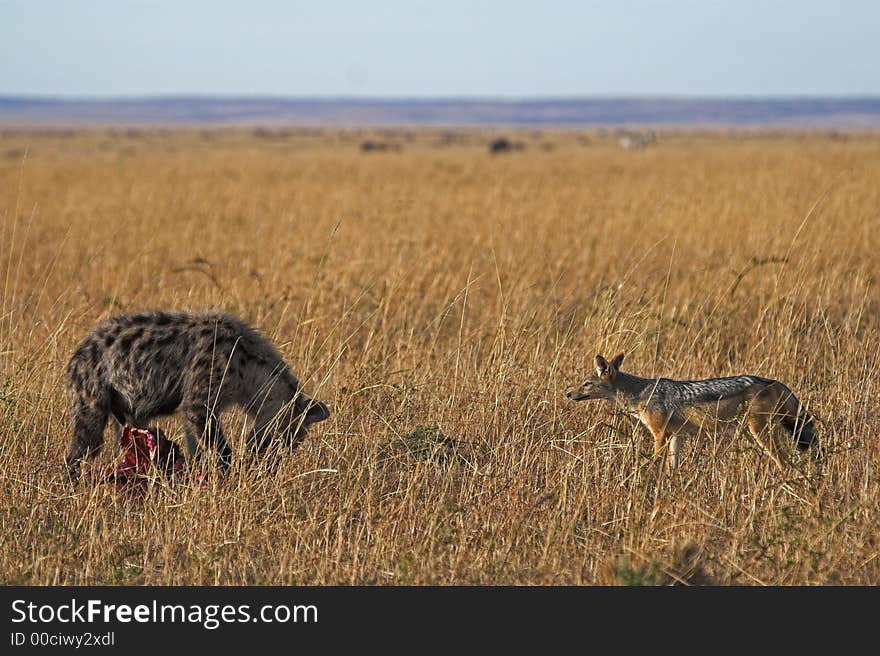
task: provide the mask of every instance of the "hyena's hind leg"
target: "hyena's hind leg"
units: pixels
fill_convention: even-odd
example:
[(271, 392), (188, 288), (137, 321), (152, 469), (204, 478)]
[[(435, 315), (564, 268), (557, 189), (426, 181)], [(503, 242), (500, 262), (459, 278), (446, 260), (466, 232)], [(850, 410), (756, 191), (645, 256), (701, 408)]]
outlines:
[(66, 372), (66, 390), (73, 431), (68, 453), (65, 460), (69, 475), (74, 481), (78, 478), (83, 461), (97, 453), (101, 449), (104, 439), (103, 433), (112, 407), (110, 387), (104, 382), (101, 364), (101, 351), (93, 342), (85, 341), (68, 361)]
[[(182, 407), (181, 411), (187, 444), (191, 454), (194, 447), (197, 458), (201, 457), (205, 450), (209, 449), (216, 453), (219, 465), (223, 471), (227, 471), (231, 465), (232, 451), (224, 435), (219, 417), (214, 413), (209, 413), (207, 407), (203, 404), (190, 404)], [(203, 449), (198, 448), (199, 443), (204, 445)]]
[(79, 477), (81, 465), (85, 460), (99, 452), (103, 444), (104, 439), (103, 435), (109, 413), (109, 405), (98, 400), (89, 400), (81, 399), (72, 403), (70, 409), (73, 426), (73, 435), (65, 461), (70, 477), (75, 480)]

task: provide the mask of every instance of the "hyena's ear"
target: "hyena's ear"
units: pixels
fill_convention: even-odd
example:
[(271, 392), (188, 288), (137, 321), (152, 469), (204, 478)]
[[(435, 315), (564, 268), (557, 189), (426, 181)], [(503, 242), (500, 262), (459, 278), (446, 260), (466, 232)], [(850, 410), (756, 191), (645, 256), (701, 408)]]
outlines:
[(596, 355), (595, 359), (596, 371), (598, 376), (602, 377), (606, 376), (610, 368), (609, 364), (602, 355)]
[(620, 353), (611, 360), (610, 366), (616, 371), (620, 369), (620, 365), (623, 363), (624, 357), (624, 353)]

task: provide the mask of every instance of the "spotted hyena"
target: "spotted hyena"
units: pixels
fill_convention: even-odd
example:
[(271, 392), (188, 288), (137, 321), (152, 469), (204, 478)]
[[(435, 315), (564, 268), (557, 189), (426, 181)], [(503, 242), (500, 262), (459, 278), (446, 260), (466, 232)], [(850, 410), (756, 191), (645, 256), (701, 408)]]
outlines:
[(66, 462), (72, 477), (78, 476), (80, 463), (100, 449), (108, 417), (112, 415), (119, 424), (146, 428), (152, 418), (178, 412), (182, 418), (190, 453), (197, 453), (199, 440), (216, 451), (221, 467), (228, 469), (232, 454), (221, 428), (219, 415), (230, 406), (240, 405), (254, 422), (246, 444), (251, 454), (266, 448), (277, 431), (291, 450), (301, 443), (309, 426), (330, 417), (326, 403), (309, 398), (279, 353), (265, 337), (241, 320), (225, 314), (153, 311), (115, 317), (98, 325), (75, 350), (67, 365), (67, 391), (74, 432)]

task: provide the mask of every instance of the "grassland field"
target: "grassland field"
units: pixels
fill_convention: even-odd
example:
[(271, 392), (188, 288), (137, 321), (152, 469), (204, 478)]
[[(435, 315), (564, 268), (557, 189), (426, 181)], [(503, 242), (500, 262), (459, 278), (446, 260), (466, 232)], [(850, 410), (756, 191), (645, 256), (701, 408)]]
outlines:
[[(2, 584), (879, 584), (880, 580), (880, 416), (878, 412), (880, 349), (880, 134), (663, 132), (648, 149), (624, 151), (612, 132), (580, 130), (503, 131), (524, 148), (492, 156), (486, 146), (501, 130), (21, 130), (6, 128), (0, 132), (0, 578)], [(88, 478), (73, 488), (62, 474), (69, 435), (63, 368), (76, 345), (96, 322), (119, 313), (150, 308), (222, 309), (244, 317), (273, 339), (309, 392), (326, 401), (334, 412), (273, 475), (238, 467), (205, 483), (153, 484), (143, 499)], [(828, 454), (821, 464), (790, 451), (787, 471), (777, 469), (743, 429), (702, 435), (685, 443), (679, 471), (657, 475), (647, 430), (609, 405), (568, 402), (563, 393), (588, 375), (597, 352), (609, 356), (626, 351), (624, 370), (647, 376), (694, 378), (750, 373), (782, 380), (809, 406)], [(240, 412), (224, 422), (238, 452), (246, 426)], [(109, 431), (94, 472), (110, 465), (119, 452)], [(172, 417), (159, 423), (175, 439), (182, 431)], [(394, 146), (365, 153), (365, 140)]]

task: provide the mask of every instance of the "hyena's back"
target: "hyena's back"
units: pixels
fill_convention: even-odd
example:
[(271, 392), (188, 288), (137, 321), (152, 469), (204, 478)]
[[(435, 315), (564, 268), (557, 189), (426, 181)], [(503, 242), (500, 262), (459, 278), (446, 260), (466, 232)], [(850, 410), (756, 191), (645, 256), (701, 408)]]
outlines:
[(220, 313), (156, 312), (121, 315), (98, 325), (76, 349), (67, 366), (67, 387), (74, 434), (67, 462), (73, 474), (81, 460), (100, 448), (107, 419), (112, 414), (120, 422), (146, 428), (151, 418), (180, 411), (188, 441), (192, 447), (201, 437), (219, 453), (223, 465), (228, 466), (232, 454), (223, 436), (218, 417), (220, 412), (232, 405), (241, 405), (256, 421), (253, 435), (250, 439), (252, 449), (264, 447), (269, 438), (267, 425), (270, 419), (280, 415), (289, 426), (300, 415), (299, 427), (286, 437), (293, 447), (303, 439), (307, 425), (327, 418), (330, 412), (325, 405), (302, 394), (299, 383), (271, 343), (242, 320)]
[(110, 411), (119, 421), (141, 424), (156, 416), (173, 413), (183, 402), (213, 405), (217, 412), (232, 403), (248, 404), (256, 391), (267, 392), (267, 385), (281, 385), (294, 392), (299, 384), (273, 346), (256, 331), (238, 318), (218, 313), (151, 312), (118, 316), (102, 323), (78, 346), (68, 365), (68, 389), (72, 403), (107, 404)]

